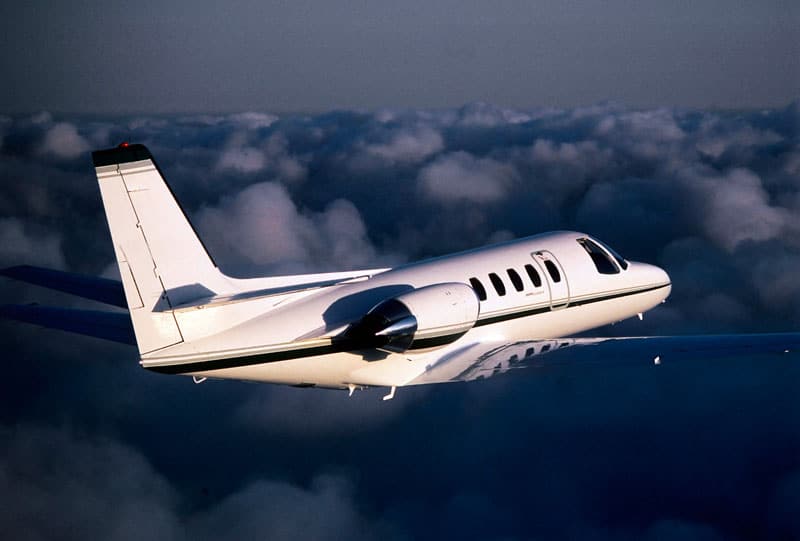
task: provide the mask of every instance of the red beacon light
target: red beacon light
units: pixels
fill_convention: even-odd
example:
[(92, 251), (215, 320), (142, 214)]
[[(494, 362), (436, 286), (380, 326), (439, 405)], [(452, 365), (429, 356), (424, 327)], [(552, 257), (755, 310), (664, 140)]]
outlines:
[(130, 143), (126, 141), (124, 141), (118, 145), (118, 148), (126, 148), (130, 146)]

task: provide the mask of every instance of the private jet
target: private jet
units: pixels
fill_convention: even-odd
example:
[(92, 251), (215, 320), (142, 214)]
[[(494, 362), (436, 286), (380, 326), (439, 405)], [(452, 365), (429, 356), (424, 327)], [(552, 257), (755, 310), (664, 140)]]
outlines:
[(684, 358), (757, 353), (788, 354), (800, 346), (800, 333), (705, 336), (590, 338), (575, 335), (629, 318), (638, 317), (667, 300), (672, 286), (668, 273), (654, 265), (627, 260), (597, 238), (584, 233), (564, 231), (547, 233), (395, 267), (328, 273), (241, 279), (222, 274), (194, 229), (145, 145), (124, 143), (118, 147), (94, 152), (93, 160), (120, 275), (119, 281), (30, 266), (18, 266), (0, 271), (6, 276), (122, 308), (128, 312), (78, 310), (32, 305), (6, 305), (0, 311), (4, 317), (137, 346), (141, 367), (154, 372), (192, 376), (196, 383), (215, 378), (350, 390), (379, 386), (388, 388), (387, 400), (402, 386), (482, 379), (518, 369), (584, 362), (635, 362), (657, 366)]

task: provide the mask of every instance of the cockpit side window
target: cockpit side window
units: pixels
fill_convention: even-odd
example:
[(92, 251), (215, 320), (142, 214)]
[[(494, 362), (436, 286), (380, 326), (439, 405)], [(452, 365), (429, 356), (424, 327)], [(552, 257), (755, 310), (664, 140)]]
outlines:
[(587, 238), (578, 239), (578, 243), (585, 249), (593, 262), (597, 270), (601, 274), (616, 274), (620, 272), (620, 270), (615, 264), (610, 257), (598, 244)]

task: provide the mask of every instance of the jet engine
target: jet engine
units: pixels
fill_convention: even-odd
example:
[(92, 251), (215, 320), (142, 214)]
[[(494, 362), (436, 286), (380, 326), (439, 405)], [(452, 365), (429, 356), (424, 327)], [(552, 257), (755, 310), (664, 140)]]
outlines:
[(437, 284), (416, 289), (382, 301), (372, 308), (362, 319), (350, 326), (343, 336), (344, 340), (351, 341), (353, 349), (376, 348), (399, 353), (412, 348), (419, 349), (442, 346), (458, 339), (473, 327), (479, 314), (479, 300), (473, 289), (466, 284), (453, 282)]

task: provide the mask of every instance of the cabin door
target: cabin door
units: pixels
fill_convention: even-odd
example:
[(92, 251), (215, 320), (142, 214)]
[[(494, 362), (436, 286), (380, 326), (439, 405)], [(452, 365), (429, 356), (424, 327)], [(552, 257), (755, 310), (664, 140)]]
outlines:
[(550, 251), (538, 251), (531, 254), (532, 258), (537, 264), (546, 281), (550, 294), (550, 302), (551, 310), (563, 309), (569, 305), (570, 300), (570, 296), (568, 280), (563, 268), (555, 256)]

